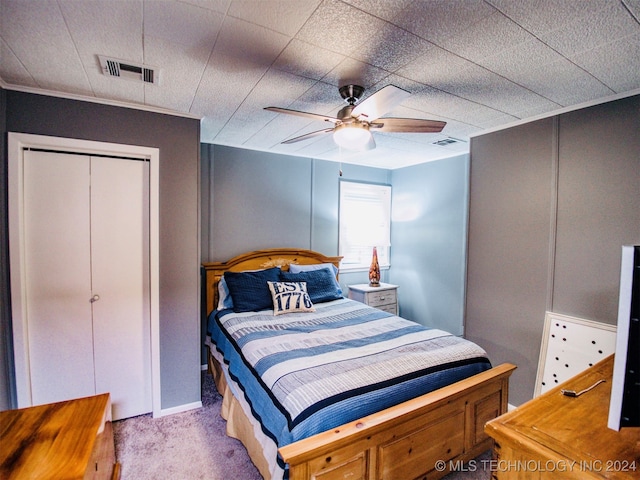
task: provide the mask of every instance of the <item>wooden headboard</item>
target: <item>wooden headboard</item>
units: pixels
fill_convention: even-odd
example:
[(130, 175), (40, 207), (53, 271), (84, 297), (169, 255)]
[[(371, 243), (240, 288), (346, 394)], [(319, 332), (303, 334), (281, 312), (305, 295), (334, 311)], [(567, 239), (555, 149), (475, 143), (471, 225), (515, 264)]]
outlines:
[(342, 257), (329, 257), (317, 252), (309, 250), (285, 248), (254, 251), (242, 254), (224, 262), (203, 263), (202, 268), (204, 279), (206, 313), (207, 317), (215, 308), (218, 301), (218, 283), (225, 271), (239, 271), (263, 269), (278, 266), (287, 271), (291, 263), (303, 265), (323, 263), (332, 263), (338, 268)]

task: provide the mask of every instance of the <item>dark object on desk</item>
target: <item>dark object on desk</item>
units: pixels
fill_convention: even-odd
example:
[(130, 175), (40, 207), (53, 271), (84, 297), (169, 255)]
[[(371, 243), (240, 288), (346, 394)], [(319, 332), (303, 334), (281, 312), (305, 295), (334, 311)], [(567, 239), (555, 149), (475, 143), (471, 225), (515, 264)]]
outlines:
[(612, 382), (613, 382), (609, 409), (608, 428), (618, 430), (623, 427), (640, 427), (640, 360), (640, 246), (622, 246), (621, 272), (615, 358)]

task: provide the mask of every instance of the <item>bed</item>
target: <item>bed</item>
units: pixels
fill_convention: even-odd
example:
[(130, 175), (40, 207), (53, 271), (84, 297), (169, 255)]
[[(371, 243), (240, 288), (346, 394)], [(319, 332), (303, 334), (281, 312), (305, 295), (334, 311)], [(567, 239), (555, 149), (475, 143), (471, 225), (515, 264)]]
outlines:
[[(492, 446), (492, 441), (484, 432), (484, 423), (507, 411), (508, 381), (515, 366), (506, 364), (491, 367), (483, 351), (472, 343), (442, 331), (427, 328), (336, 294), (339, 258), (301, 249), (271, 249), (245, 253), (228, 261), (203, 264), (204, 307), (208, 318), (209, 369), (223, 398), (222, 415), (227, 421), (227, 434), (242, 441), (263, 478), (300, 480), (441, 478), (458, 462), (472, 459)], [(269, 306), (264, 292), (251, 292), (251, 282), (263, 282), (267, 277)], [(402, 361), (391, 355), (404, 354)], [(438, 352), (435, 360), (430, 350)], [(331, 275), (335, 286), (329, 285)]]

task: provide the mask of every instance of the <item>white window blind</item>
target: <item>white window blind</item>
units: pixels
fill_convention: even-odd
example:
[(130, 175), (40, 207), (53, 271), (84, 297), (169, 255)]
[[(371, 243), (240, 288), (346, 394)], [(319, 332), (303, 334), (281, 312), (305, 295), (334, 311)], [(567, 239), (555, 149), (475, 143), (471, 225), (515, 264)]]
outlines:
[(390, 227), (391, 197), (391, 186), (383, 185), (340, 181), (339, 240), (339, 253), (343, 258), (340, 269), (353, 269), (368, 268), (371, 262), (373, 247), (377, 247), (378, 259), (381, 267), (389, 267)]

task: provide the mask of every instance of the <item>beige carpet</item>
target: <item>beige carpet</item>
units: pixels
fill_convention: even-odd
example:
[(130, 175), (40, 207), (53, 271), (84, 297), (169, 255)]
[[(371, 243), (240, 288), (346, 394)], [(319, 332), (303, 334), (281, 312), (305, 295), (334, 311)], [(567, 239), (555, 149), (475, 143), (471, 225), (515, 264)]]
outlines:
[[(245, 450), (239, 441), (225, 436), (225, 422), (220, 416), (221, 397), (217, 392), (210, 375), (203, 373), (202, 390), (202, 408), (156, 419), (151, 418), (151, 414), (113, 422), (117, 458), (121, 465), (121, 480), (258, 480), (263, 479), (249, 459)], [(445, 480), (486, 480), (490, 479), (489, 464), (490, 455), (488, 451), (466, 466), (460, 466), (460, 471), (449, 474)]]
[(221, 397), (217, 392), (210, 375), (203, 373), (202, 390), (202, 408), (160, 418), (153, 419), (150, 414), (119, 421), (113, 423), (116, 448), (116, 456), (121, 465), (121, 480), (227, 480), (231, 479), (244, 480), (258, 480), (263, 479), (250, 461), (244, 448), (240, 442), (225, 435), (226, 422), (220, 416)]

